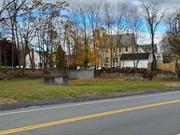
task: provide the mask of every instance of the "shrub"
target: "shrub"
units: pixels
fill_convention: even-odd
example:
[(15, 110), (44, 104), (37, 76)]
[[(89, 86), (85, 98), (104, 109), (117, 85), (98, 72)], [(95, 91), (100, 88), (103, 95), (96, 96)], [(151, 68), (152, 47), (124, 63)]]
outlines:
[(144, 73), (148, 71), (147, 69), (143, 68), (126, 68), (128, 67), (124, 68), (110, 68), (104, 67), (100, 70), (95, 71), (99, 73), (117, 73), (115, 72), (124, 73)]

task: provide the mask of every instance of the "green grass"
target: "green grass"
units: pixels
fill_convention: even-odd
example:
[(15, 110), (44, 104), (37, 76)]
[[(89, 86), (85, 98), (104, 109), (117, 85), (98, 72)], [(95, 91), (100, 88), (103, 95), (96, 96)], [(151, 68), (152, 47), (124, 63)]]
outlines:
[(16, 80), (0, 81), (0, 97), (4, 99), (7, 98), (20, 101), (34, 100), (38, 100), (51, 99), (64, 97), (62, 98), (68, 98), (82, 96), (88, 95), (103, 94), (115, 93), (128, 92), (132, 92), (143, 91), (147, 89), (159, 89), (169, 87), (175, 87), (180, 86), (180, 82), (159, 81), (125, 81), (116, 79), (112, 80), (106, 80), (99, 80), (77, 81), (70, 81), (69, 85), (67, 86), (45, 85), (44, 85), (42, 80)]

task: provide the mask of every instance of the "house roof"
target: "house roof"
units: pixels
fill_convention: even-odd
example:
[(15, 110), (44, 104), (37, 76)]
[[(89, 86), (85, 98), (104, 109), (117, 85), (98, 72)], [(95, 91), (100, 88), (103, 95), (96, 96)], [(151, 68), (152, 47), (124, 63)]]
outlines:
[(123, 54), (122, 53), (121, 60), (145, 60), (149, 59), (149, 57), (150, 53), (133, 53), (129, 54)]
[(135, 43), (135, 38), (133, 34), (127, 33), (126, 34), (114, 35), (110, 35), (111, 40), (115, 42), (116, 44), (118, 41), (118, 45), (121, 46), (133, 46)]
[(108, 35), (108, 39), (109, 37), (108, 42), (107, 40), (103, 47), (106, 48), (108, 48), (111, 43), (113, 43), (118, 46), (121, 47), (127, 47), (125, 46), (130, 47), (135, 46), (135, 38), (133, 34), (127, 33), (126, 34), (114, 35)]
[[(148, 44), (146, 45), (140, 45), (138, 46), (144, 50), (144, 52), (149, 52), (149, 50), (152, 50), (152, 45)], [(157, 52), (157, 45), (155, 43), (154, 46), (155, 52)]]

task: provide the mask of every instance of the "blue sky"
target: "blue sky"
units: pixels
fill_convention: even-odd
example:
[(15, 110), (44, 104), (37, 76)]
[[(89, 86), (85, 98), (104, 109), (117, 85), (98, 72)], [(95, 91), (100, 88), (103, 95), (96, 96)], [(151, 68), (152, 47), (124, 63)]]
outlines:
[[(130, 4), (134, 4), (132, 5), (138, 6), (139, 4), (138, 0), (68, 0), (71, 6), (75, 6), (83, 4), (83, 5), (86, 4), (92, 4), (93, 2), (97, 3), (98, 2), (109, 2), (113, 4), (113, 3), (116, 4), (118, 2), (128, 2)], [(179, 8), (180, 8), (180, 0), (143, 0), (145, 1), (149, 1), (149, 2), (153, 1), (157, 1), (163, 4), (164, 5), (163, 8), (167, 10), (165, 11), (171, 12)], [(142, 28), (140, 32), (139, 41), (140, 44), (148, 44), (150, 40), (150, 38), (147, 27), (146, 26), (145, 21), (144, 24), (143, 23)], [(161, 23), (158, 28), (155, 38), (155, 42), (158, 43), (160, 42), (164, 34), (167, 30), (167, 26), (163, 23)]]
[[(116, 4), (118, 2), (126, 2), (133, 5), (137, 6), (139, 5), (139, 1), (137, 0), (67, 0), (70, 4), (71, 7), (76, 7), (77, 5), (86, 4), (90, 4), (100, 2), (109, 2), (113, 4), (113, 3)], [(180, 7), (180, 0), (143, 0), (145, 1), (149, 1), (149, 2), (153, 1), (157, 1), (163, 4), (164, 4), (164, 5), (163, 9), (164, 8), (170, 12)], [(142, 26), (142, 28), (140, 32), (142, 34), (138, 37), (140, 37), (139, 42), (141, 44), (149, 43), (149, 39), (150, 37), (148, 33), (148, 30), (145, 24), (145, 22)], [(159, 41), (163, 38), (162, 37), (166, 31), (167, 29), (165, 24), (161, 23), (159, 26), (155, 39), (156, 43), (161, 42)], [(43, 0), (46, 2), (52, 2), (61, 1), (59, 0), (54, 0), (48, 1), (50, 0)]]
[[(165, 33), (167, 30), (167, 25), (163, 23), (160, 23), (157, 29), (157, 32), (160, 33)], [(140, 27), (142, 27), (141, 32), (148, 32), (148, 30), (145, 22), (142, 23), (144, 24)]]
[[(141, 29), (139, 30), (139, 34), (138, 39), (139, 37), (138, 42), (140, 44), (149, 44), (150, 42), (150, 38), (146, 24), (146, 23), (144, 20), (142, 26), (141, 24)], [(156, 33), (157, 33), (155, 38), (155, 42), (158, 43), (161, 41), (162, 37), (167, 30), (167, 26), (163, 23), (161, 23), (158, 28)], [(125, 19), (124, 23), (128, 23), (128, 21), (129, 20)], [(117, 27), (118, 26), (116, 26), (112, 28), (114, 29), (115, 31)], [(78, 13), (75, 13), (75, 14), (77, 17), (78, 19)], [(79, 21), (81, 20), (79, 16)], [(87, 22), (88, 24), (88, 20), (87, 18)]]
[[(130, 4), (134, 4), (132, 5), (138, 6), (139, 3), (138, 0), (67, 0), (70, 4), (71, 7), (83, 4), (90, 4), (100, 2), (109, 2), (113, 4), (113, 3), (116, 4), (118, 2), (128, 2)], [(180, 0), (143, 0), (146, 1), (157, 1), (164, 4), (164, 8), (170, 12), (178, 8), (180, 8)], [(149, 39), (148, 29), (147, 28), (144, 23), (142, 26), (142, 28), (140, 32), (141, 34), (139, 40), (140, 44), (148, 43)], [(167, 29), (165, 24), (161, 23), (157, 31), (156, 40), (157, 43), (160, 42), (160, 41), (162, 37), (166, 31)], [(43, 0), (46, 2), (52, 2), (61, 1), (63, 0)]]

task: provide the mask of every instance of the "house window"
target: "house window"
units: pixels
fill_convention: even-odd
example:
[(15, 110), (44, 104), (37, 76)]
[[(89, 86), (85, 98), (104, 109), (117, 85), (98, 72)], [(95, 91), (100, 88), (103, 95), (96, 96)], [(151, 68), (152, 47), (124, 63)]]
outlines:
[(105, 62), (108, 63), (109, 61), (108, 57), (106, 57)]
[(104, 66), (108, 66), (107, 62)]
[(113, 63), (115, 63), (115, 58), (113, 58)]
[(108, 53), (108, 49), (106, 49), (106, 53)]
[(151, 52), (153, 50), (149, 49), (148, 48), (148, 52)]
[(118, 58), (116, 58), (116, 63), (118, 63)]
[(117, 52), (116, 51), (115, 47), (114, 49), (113, 47), (113, 53)]
[(125, 48), (126, 52), (128, 52), (128, 47)]

